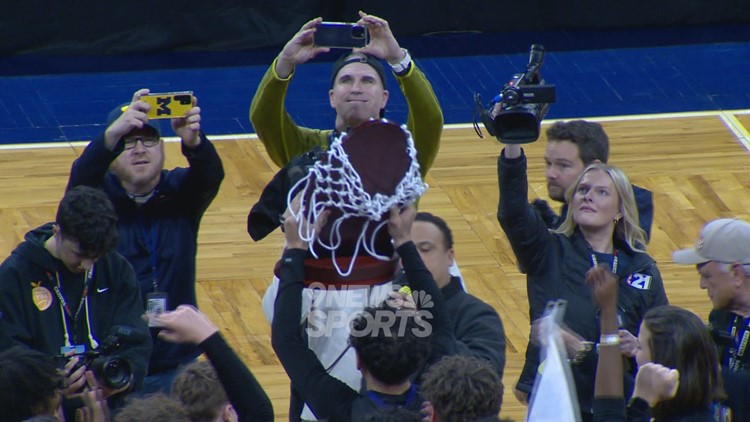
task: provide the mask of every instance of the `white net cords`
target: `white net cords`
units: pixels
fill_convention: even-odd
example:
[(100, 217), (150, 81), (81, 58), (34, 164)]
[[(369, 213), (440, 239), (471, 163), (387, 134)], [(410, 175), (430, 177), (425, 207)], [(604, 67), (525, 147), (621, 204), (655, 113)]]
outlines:
[[(412, 203), (426, 191), (428, 187), (422, 180), (411, 133), (402, 125), (401, 129), (406, 133), (407, 143), (406, 151), (410, 159), (410, 165), (402, 179), (395, 189), (394, 195), (388, 196), (378, 193), (372, 196), (364, 190), (361, 178), (352, 165), (342, 145), (347, 133), (342, 133), (330, 146), (328, 163), (317, 162), (310, 169), (307, 176), (298, 181), (288, 193), (287, 202), (291, 212), (298, 224), (298, 234), (302, 240), (308, 242), (311, 254), (316, 258), (319, 258), (313, 247), (315, 242), (322, 247), (331, 251), (333, 264), (340, 275), (345, 277), (351, 274), (357, 256), (361, 247), (376, 259), (387, 261), (392, 258), (376, 254), (375, 245), (378, 232), (387, 224), (387, 220), (380, 222), (375, 228), (369, 239), (366, 239), (367, 230), (372, 222), (378, 222), (388, 213), (393, 206), (403, 206)], [(341, 226), (345, 220), (352, 217), (363, 217), (367, 218), (356, 241), (352, 258), (346, 271), (342, 271), (336, 259), (336, 251), (342, 244)], [(315, 226), (322, 212), (328, 208), (336, 208), (343, 214), (333, 221), (329, 237), (326, 241), (315, 235)], [(300, 209), (296, 210), (290, 205), (297, 194), (302, 198), (310, 197), (308, 204), (300, 203)], [(339, 176), (334, 181), (333, 174)]]

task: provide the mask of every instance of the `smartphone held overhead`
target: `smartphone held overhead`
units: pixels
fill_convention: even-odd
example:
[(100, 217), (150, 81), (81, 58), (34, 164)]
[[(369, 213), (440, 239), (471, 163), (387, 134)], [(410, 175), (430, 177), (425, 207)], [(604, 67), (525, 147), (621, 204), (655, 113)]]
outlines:
[(366, 27), (352, 23), (334, 22), (322, 22), (315, 27), (314, 40), (315, 45), (320, 47), (341, 48), (363, 48), (369, 41), (369, 33)]
[(185, 91), (181, 92), (159, 93), (153, 93), (140, 97), (140, 100), (152, 105), (147, 115), (150, 119), (162, 119), (183, 117), (193, 106), (194, 100), (192, 91)]

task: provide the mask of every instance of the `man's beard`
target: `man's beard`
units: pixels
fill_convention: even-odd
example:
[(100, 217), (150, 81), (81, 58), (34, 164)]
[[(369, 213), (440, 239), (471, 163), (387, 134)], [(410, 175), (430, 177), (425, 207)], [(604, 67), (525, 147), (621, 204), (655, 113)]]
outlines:
[(565, 200), (564, 196), (565, 190), (560, 187), (561, 186), (550, 184), (548, 182), (547, 186), (549, 198), (557, 202), (565, 203)]

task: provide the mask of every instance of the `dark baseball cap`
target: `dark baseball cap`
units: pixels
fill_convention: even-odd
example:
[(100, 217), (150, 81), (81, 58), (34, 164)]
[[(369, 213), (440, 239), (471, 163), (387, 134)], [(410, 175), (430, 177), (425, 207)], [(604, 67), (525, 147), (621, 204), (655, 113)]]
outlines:
[(363, 63), (369, 65), (376, 71), (380, 78), (384, 88), (387, 89), (386, 82), (385, 71), (381, 62), (379, 59), (372, 55), (355, 52), (348, 52), (340, 57), (333, 65), (331, 76), (331, 89), (333, 86), (336, 78), (340, 70), (345, 66), (352, 63)]

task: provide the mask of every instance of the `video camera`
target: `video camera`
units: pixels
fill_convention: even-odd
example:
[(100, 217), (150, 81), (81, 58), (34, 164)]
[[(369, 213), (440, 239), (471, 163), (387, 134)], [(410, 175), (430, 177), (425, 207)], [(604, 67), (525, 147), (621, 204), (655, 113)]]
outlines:
[[(550, 103), (556, 102), (556, 93), (555, 86), (546, 84), (540, 74), (540, 69), (543, 63), (545, 54), (544, 46), (537, 44), (532, 44), (530, 51), (529, 61), (524, 73), (515, 74), (488, 106), (484, 108), (479, 93), (475, 94), (476, 109), (474, 117), (474, 126), (479, 136), (483, 137), (477, 122), (477, 113), (481, 118), (482, 122), (488, 132), (502, 142), (508, 144), (518, 144), (534, 142), (538, 139), (541, 121), (547, 113)], [(500, 104), (500, 110), (493, 116), (493, 110), (496, 104)]]
[(114, 390), (120, 389), (128, 385), (133, 377), (132, 365), (126, 359), (117, 355), (125, 344), (138, 344), (145, 340), (148, 334), (138, 331), (133, 328), (122, 326), (116, 326), (111, 329), (109, 336), (97, 348), (68, 356), (61, 355), (57, 357), (62, 367), (71, 358), (76, 356), (80, 358), (75, 366), (69, 372), (73, 372), (83, 366), (92, 371), (98, 380), (108, 387)]

